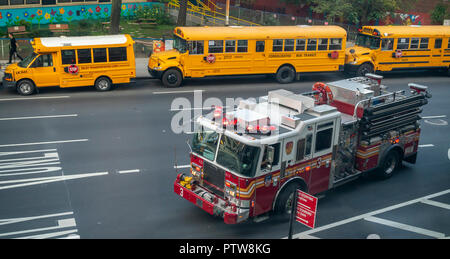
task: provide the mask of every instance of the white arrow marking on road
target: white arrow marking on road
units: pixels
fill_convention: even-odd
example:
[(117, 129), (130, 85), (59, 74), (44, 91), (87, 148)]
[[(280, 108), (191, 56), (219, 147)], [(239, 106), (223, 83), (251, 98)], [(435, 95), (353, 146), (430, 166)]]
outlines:
[[(61, 181), (77, 179), (105, 175), (109, 173), (107, 172), (97, 172), (95, 173), (78, 174), (72, 175), (57, 176), (49, 177), (34, 178), (26, 179), (11, 180), (5, 181), (0, 181), (0, 185), (5, 184), (11, 184), (13, 185), (9, 185), (0, 187), (0, 190), (7, 189), (22, 187), (41, 184)], [(20, 183), (22, 184), (17, 184)]]

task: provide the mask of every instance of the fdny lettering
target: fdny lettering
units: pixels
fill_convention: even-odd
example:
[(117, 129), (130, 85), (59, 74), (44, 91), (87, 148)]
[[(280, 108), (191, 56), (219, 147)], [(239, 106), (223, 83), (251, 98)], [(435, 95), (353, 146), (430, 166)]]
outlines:
[(205, 254), (208, 256), (210, 256), (212, 252), (213, 248), (213, 246), (201, 245), (189, 245), (189, 243), (185, 243), (187, 244), (185, 245), (180, 246), (179, 253), (182, 254)]

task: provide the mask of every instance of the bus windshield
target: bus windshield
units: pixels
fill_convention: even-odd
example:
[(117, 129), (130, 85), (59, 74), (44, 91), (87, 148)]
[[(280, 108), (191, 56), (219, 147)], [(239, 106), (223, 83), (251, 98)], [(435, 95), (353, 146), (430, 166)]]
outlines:
[(23, 59), (23, 60), (18, 63), (18, 66), (23, 68), (27, 68), (29, 64), (33, 61), (36, 56), (38, 56), (38, 54), (33, 52), (34, 53), (32, 53), (28, 56)]
[(260, 152), (260, 148), (252, 146), (246, 145), (227, 136), (223, 135), (220, 141), (219, 147), (216, 160), (219, 165), (223, 166), (228, 169), (248, 177), (254, 177), (256, 169)]
[(179, 37), (175, 35), (174, 34), (174, 39), (173, 48), (177, 50), (181, 53), (185, 53), (187, 50), (187, 44), (186, 40), (182, 39)]
[(358, 46), (364, 47), (372, 49), (376, 49), (380, 48), (380, 38), (363, 34), (358, 34), (355, 45), (356, 44)]
[(194, 134), (192, 141), (192, 151), (198, 154), (211, 161), (214, 161), (217, 145), (219, 137), (219, 134), (213, 131), (205, 131), (202, 129), (201, 131)]

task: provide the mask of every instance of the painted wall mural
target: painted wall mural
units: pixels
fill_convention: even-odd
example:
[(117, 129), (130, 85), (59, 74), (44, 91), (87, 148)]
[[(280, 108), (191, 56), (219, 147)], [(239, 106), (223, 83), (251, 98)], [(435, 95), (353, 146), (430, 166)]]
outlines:
[[(6, 26), (7, 27), (20, 25), (25, 21), (34, 24), (70, 23), (71, 21), (87, 19), (94, 19), (109, 18), (111, 14), (111, 4), (93, 4), (91, 5), (85, 4), (83, 5), (60, 6), (44, 7), (26, 8), (4, 9), (0, 9), (0, 27)], [(143, 7), (146, 6), (152, 7), (154, 5), (161, 5), (161, 3), (145, 2), (143, 3), (126, 3), (121, 5), (121, 16), (126, 17), (134, 15), (139, 6)]]

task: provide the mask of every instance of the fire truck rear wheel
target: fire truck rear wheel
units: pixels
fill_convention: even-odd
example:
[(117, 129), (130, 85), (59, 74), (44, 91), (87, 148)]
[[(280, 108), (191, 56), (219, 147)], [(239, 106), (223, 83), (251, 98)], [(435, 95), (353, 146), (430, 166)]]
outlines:
[(400, 156), (398, 152), (394, 150), (390, 150), (383, 160), (379, 173), (379, 175), (382, 179), (386, 179), (391, 177), (396, 170), (396, 169), (400, 167), (401, 163)]
[(280, 67), (276, 74), (276, 80), (280, 83), (285, 84), (290, 83), (294, 81), (296, 76), (296, 73), (293, 67), (287, 65)]
[(164, 72), (161, 79), (165, 87), (172, 88), (174, 88), (179, 87), (183, 79), (181, 74), (179, 70), (175, 69), (168, 69), (168, 70)]
[(302, 186), (298, 183), (292, 183), (285, 187), (280, 194), (277, 199), (274, 210), (275, 214), (281, 218), (283, 220), (287, 220), (290, 218), (291, 214), (292, 207), (294, 202), (294, 199), (295, 191), (301, 187)]

